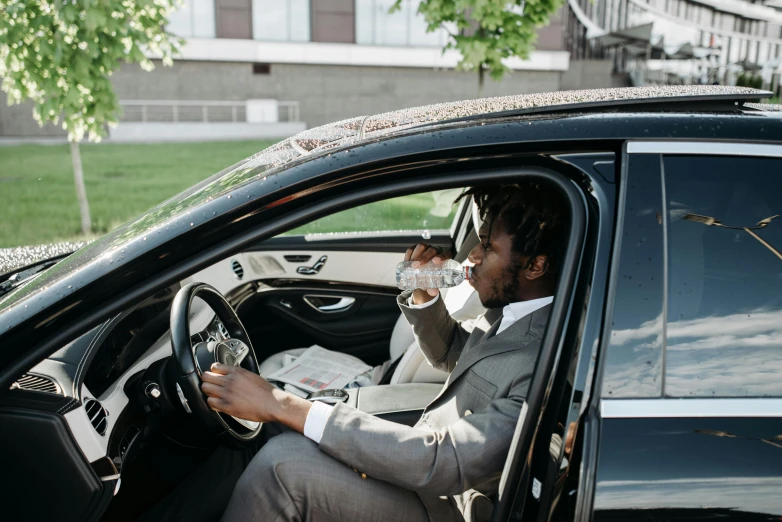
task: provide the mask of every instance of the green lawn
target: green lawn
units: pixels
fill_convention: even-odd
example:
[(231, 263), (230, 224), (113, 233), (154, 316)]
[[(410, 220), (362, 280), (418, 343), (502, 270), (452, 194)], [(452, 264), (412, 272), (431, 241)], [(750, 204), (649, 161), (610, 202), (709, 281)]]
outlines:
[[(86, 186), (95, 234), (100, 235), (220, 170), (271, 145), (274, 141), (246, 141), (175, 144), (85, 144), (80, 147)], [(0, 247), (38, 244), (69, 239), (79, 239), (80, 221), (74, 186), (69, 145), (19, 145), (0, 148)]]
[[(101, 235), (168, 198), (232, 164), (265, 148), (273, 142), (254, 141), (175, 144), (86, 144), (80, 148), (95, 237)], [(23, 145), (0, 148), (0, 248), (81, 239), (79, 212), (75, 194), (69, 147), (65, 145)], [(371, 204), (332, 215), (300, 228), (291, 233), (428, 229), (448, 228), (453, 218), (451, 203), (459, 191), (450, 190), (431, 194), (417, 194)]]

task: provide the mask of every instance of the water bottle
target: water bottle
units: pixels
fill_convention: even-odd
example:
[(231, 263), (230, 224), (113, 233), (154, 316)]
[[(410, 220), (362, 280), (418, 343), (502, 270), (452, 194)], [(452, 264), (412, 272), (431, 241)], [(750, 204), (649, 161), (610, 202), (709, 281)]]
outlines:
[(397, 287), (402, 290), (406, 290), (453, 287), (470, 278), (472, 267), (462, 266), (459, 262), (450, 259), (441, 264), (437, 264), (430, 262), (413, 268), (413, 261), (401, 261), (396, 268), (396, 275)]

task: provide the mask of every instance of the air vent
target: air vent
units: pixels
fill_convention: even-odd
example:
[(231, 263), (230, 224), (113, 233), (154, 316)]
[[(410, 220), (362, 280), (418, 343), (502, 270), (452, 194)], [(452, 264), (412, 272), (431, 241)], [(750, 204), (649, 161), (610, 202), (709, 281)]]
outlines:
[(304, 263), (308, 262), (311, 258), (313, 256), (309, 255), (283, 255), (284, 259), (289, 262), (294, 263)]
[(89, 418), (91, 423), (97, 432), (101, 435), (105, 435), (107, 426), (107, 412), (97, 400), (88, 397), (84, 402), (86, 412)]
[(125, 457), (130, 446), (133, 442), (136, 437), (141, 431), (137, 426), (131, 424), (124, 433), (119, 446), (119, 454), (121, 462), (124, 461)]
[(237, 260), (233, 260), (231, 263), (231, 267), (237, 278), (237, 279), (241, 280), (242, 279), (244, 274), (244, 270), (242, 266)]
[(61, 394), (61, 391), (58, 385), (50, 378), (39, 376), (40, 375), (25, 374), (17, 381), (11, 385), (11, 389), (19, 389), (35, 391), (47, 393)]

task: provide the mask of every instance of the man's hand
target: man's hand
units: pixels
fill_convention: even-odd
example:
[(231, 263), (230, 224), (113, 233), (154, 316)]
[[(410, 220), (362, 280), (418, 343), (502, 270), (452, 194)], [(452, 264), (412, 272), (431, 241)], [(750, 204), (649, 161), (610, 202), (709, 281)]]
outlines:
[(258, 375), (242, 368), (214, 363), (209, 371), (203, 373), (201, 389), (207, 396), (207, 403), (213, 410), (225, 413), (241, 419), (260, 422), (279, 422), (297, 431), (302, 432), (311, 405), (309, 401), (293, 395), (275, 387)]
[[(430, 245), (426, 243), (419, 243), (414, 246), (407, 249), (404, 260), (407, 261), (414, 261), (413, 266), (416, 267), (423, 265), (431, 261), (435, 264), (441, 264), (451, 258), (450, 253), (444, 252), (441, 248)], [(439, 294), (439, 289), (417, 289), (413, 291), (412, 298), (414, 304), (422, 304), (430, 301)]]

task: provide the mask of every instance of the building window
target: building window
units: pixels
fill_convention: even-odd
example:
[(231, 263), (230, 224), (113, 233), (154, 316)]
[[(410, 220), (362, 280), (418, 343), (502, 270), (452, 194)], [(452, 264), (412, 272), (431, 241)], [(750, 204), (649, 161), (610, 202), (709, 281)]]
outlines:
[(374, 45), (403, 46), (429, 46), (436, 47), (443, 46), (447, 41), (447, 33), (442, 30), (429, 33), (423, 16), (417, 12), (421, 0), (403, 0), (399, 11), (388, 13), (394, 4), (394, 0), (356, 0), (356, 43)]
[(252, 39), (252, 5), (251, 0), (215, 0), (216, 14), (216, 33), (218, 38), (239, 39)]
[(180, 37), (211, 38), (215, 38), (215, 6), (213, 0), (183, 0), (181, 8), (170, 15), (167, 29), (172, 33)]
[(735, 22), (736, 18), (732, 15), (723, 13), (720, 19), (721, 24), (721, 28), (727, 30), (735, 31)]
[(289, 0), (285, 1), (275, 0), (253, 0), (253, 36), (254, 40), (304, 42), (310, 41), (310, 0)]
[(354, 0), (312, 0), (311, 4), (312, 32), (311, 40), (315, 42), (346, 43), (355, 43), (355, 9)]

